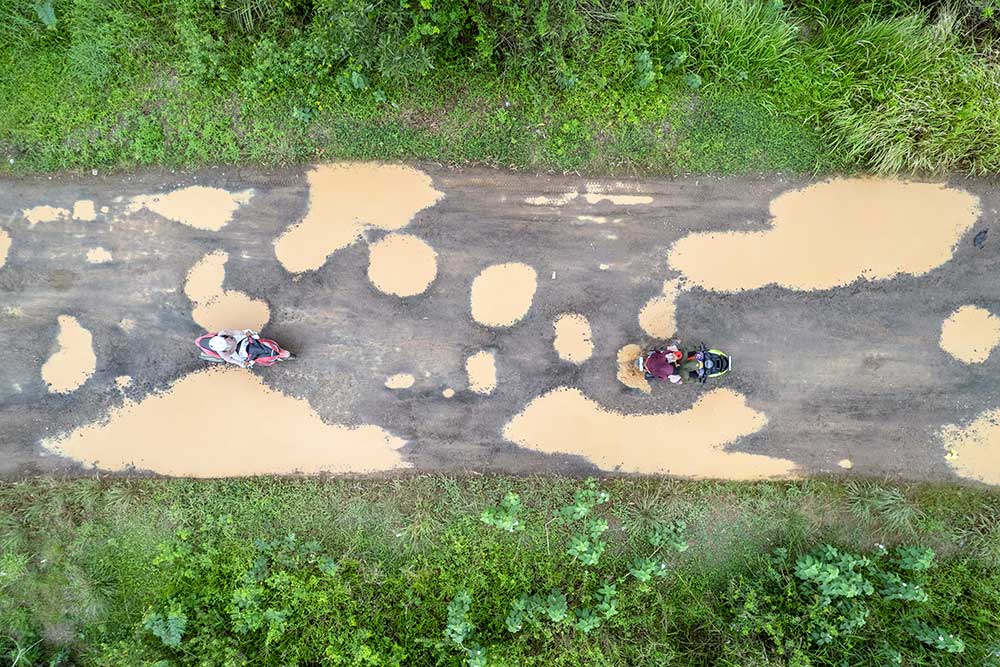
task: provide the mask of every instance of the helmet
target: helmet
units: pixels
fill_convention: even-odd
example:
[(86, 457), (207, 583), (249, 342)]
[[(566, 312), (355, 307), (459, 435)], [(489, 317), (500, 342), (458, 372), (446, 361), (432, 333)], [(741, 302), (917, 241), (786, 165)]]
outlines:
[(209, 347), (215, 352), (220, 353), (228, 349), (229, 345), (224, 336), (216, 335), (209, 340), (208, 343)]

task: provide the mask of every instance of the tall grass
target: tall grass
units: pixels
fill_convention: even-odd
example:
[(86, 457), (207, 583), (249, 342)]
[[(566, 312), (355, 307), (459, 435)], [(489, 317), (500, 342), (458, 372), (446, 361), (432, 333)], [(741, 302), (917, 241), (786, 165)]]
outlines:
[(961, 43), (956, 15), (942, 9), (934, 19), (922, 13), (881, 19), (869, 13), (854, 12), (822, 25), (803, 52), (804, 68), (789, 77), (788, 93), (808, 122), (830, 126), (833, 146), (853, 161), (880, 172), (935, 171), (957, 168), (976, 173), (987, 173), (1000, 168), (1000, 126), (996, 121), (1000, 112), (1000, 69), (978, 58)]
[[(980, 0), (945, 3), (916, 0), (452, 0), (373, 4), (348, 0), (236, 0), (227, 4), (204, 0), (73, 0), (55, 1), (56, 29), (46, 30), (28, 2), (3, 1), (0, 12), (0, 153), (15, 159), (14, 170), (161, 163), (195, 166), (222, 154), (226, 159), (283, 162), (314, 155), (475, 162), (521, 167), (602, 171), (622, 168), (639, 172), (861, 169), (883, 173), (959, 171), (986, 174), (1000, 169), (1000, 22)], [(723, 121), (735, 107), (753, 122)], [(203, 131), (179, 133), (189, 123)], [(738, 159), (726, 159), (725, 144)]]

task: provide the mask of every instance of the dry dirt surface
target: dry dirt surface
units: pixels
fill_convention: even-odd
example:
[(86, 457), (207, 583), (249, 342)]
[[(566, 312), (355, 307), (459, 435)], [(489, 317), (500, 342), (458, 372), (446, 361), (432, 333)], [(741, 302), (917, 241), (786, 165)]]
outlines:
[[(224, 168), (182, 174), (164, 171), (0, 180), (0, 328), (5, 336), (0, 386), (0, 476), (10, 479), (37, 474), (152, 474), (211, 477), (257, 474), (393, 474), (412, 471), (587, 474), (630, 473), (749, 479), (823, 474), (1000, 483), (1000, 240), (1000, 186), (990, 179), (913, 182), (877, 179), (693, 178), (600, 181), (414, 165), (328, 164), (271, 172)], [(706, 385), (619, 382), (619, 350), (632, 351), (675, 338), (729, 351), (734, 372)], [(299, 355), (296, 360), (268, 368), (205, 367), (191, 341), (216, 326), (258, 328)], [(971, 242), (978, 231), (993, 229), (982, 249)]]

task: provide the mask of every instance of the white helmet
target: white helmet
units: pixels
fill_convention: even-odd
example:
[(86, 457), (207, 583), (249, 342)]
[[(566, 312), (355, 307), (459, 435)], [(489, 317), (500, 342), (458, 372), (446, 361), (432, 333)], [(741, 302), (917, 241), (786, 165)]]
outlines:
[(209, 347), (214, 351), (218, 353), (222, 353), (228, 349), (229, 345), (224, 336), (216, 335), (209, 340), (208, 343)]

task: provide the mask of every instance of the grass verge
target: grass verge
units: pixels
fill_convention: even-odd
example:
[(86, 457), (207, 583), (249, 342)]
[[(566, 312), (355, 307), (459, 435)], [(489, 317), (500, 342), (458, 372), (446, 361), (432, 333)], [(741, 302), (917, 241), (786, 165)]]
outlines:
[(841, 0), (425, 0), (371, 5), (345, 0), (40, 0), (35, 2), (0, 1), (0, 168), (7, 173), (159, 164), (182, 167), (228, 162), (273, 165), (319, 159), (394, 159), (609, 174), (632, 173), (867, 170), (886, 173), (917, 171), (996, 172), (1000, 167), (1000, 13), (993, 0), (903, 0), (846, 2)]
[(1000, 498), (994, 493), (954, 487), (900, 486), (871, 482), (719, 483), (645, 479), (593, 483), (556, 479), (415, 477), (390, 481), (33, 481), (0, 486), (0, 650), (16, 665), (679, 665), (996, 665), (1000, 645)]

